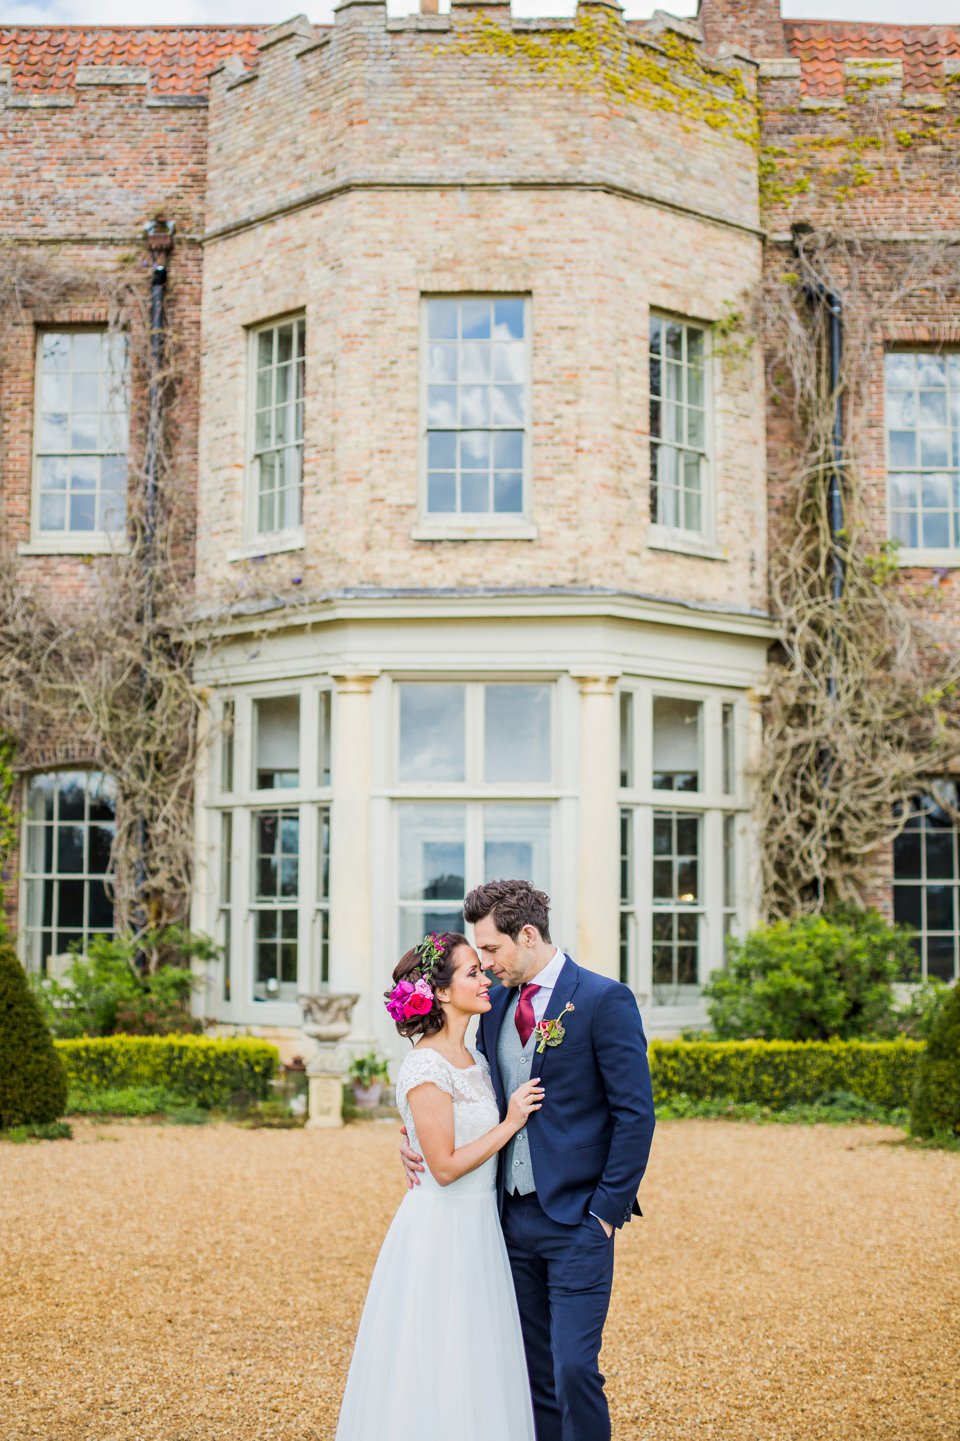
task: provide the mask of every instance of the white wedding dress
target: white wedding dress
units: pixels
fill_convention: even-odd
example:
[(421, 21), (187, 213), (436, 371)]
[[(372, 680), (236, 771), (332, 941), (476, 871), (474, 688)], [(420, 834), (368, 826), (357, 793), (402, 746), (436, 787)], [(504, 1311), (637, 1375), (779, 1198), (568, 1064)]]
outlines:
[[(497, 1156), (444, 1188), (424, 1169), (418, 1186), (404, 1197), (384, 1241), (370, 1283), (342, 1403), (335, 1441), (534, 1441), (532, 1406), (514, 1287), (497, 1211), (495, 1187)], [(486, 1060), (474, 1050), (475, 1065), (459, 1070), (434, 1050), (418, 1045), (403, 1061), (396, 1082), (397, 1103), (413, 1149), (420, 1150), (407, 1097), (414, 1087), (429, 1081), (454, 1098), (455, 1148), (471, 1143), (499, 1124), (499, 1115)]]

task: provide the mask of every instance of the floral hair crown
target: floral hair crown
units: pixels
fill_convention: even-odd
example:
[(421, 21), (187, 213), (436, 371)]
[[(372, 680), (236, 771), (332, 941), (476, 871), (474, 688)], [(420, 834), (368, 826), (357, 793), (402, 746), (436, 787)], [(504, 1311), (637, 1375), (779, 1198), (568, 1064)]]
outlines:
[(415, 1017), (428, 1014), (433, 1007), (435, 995), (432, 985), (433, 977), (446, 959), (447, 943), (442, 935), (430, 932), (414, 949), (421, 958), (420, 962), (386, 994), (385, 1004), (388, 1012), (396, 1022), (403, 1022)]

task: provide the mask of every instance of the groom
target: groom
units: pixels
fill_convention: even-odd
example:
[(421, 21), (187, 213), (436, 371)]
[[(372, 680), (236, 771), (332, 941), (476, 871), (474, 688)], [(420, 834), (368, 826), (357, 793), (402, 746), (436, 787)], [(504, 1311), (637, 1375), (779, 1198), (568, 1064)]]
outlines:
[[(477, 887), (466, 896), (464, 912), (485, 965), (502, 984), (491, 993), (492, 1008), (480, 1018), (477, 1044), (488, 1060), (502, 1118), (511, 1092), (525, 1081), (539, 1076), (546, 1092), (543, 1104), (501, 1153), (497, 1180), (501, 1219), (517, 1296), (534, 1407), (537, 1441), (610, 1441), (610, 1419), (598, 1359), (613, 1277), (614, 1231), (641, 1213), (635, 1196), (647, 1163), (655, 1123), (644, 1033), (635, 999), (628, 987), (578, 966), (550, 942), (548, 897), (523, 880), (498, 880)], [(421, 1158), (403, 1145), (401, 1152), (411, 1185), (416, 1183)], [(538, 1022), (557, 1022), (541, 1055)]]

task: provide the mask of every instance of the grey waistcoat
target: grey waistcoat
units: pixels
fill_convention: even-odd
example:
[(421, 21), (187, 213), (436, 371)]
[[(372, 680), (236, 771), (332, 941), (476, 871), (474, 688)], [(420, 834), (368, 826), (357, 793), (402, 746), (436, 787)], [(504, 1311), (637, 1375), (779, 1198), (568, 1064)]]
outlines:
[[(508, 1004), (498, 1037), (497, 1058), (505, 1097), (509, 1099), (514, 1090), (534, 1075), (536, 1035), (532, 1031), (525, 1047), (521, 1047), (515, 1021), (515, 1014), (519, 996), (519, 989), (516, 998)], [(510, 1140), (504, 1150), (504, 1182), (506, 1191), (526, 1195), (536, 1191), (526, 1126)]]

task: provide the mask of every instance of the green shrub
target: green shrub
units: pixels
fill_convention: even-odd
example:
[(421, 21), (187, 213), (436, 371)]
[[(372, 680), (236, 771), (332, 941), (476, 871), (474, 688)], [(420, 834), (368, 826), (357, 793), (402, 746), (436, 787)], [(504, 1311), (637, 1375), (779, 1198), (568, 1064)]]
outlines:
[(846, 909), (831, 916), (809, 916), (757, 928), (744, 939), (729, 938), (726, 968), (713, 973), (703, 990), (713, 1030), (720, 1039), (764, 1038), (795, 1041), (867, 1038), (894, 1035), (898, 1027), (893, 982), (917, 966), (908, 928), (890, 925), (877, 912)]
[(17, 1126), (5, 1131), (0, 1132), (0, 1140), (16, 1143), (34, 1142), (46, 1140), (72, 1139), (72, 1128), (68, 1123), (60, 1121), (46, 1123)]
[(0, 941), (0, 1131), (19, 1126), (57, 1122), (65, 1110), (67, 1094), (67, 1078), (41, 1011), (31, 990), (25, 973), (10, 944)]
[(184, 1106), (189, 1100), (179, 1093), (161, 1086), (129, 1086), (88, 1090), (82, 1090), (71, 1084), (68, 1095), (67, 1114), (73, 1115), (133, 1117), (156, 1116)]
[(173, 1091), (204, 1108), (227, 1106), (238, 1097), (266, 1098), (280, 1058), (275, 1046), (251, 1037), (213, 1039), (189, 1035), (157, 1037), (115, 1036), (56, 1041), (56, 1047), (64, 1062), (72, 1090), (87, 1095), (98, 1090), (153, 1086)]
[[(64, 978), (34, 977), (33, 984), (52, 1032), (59, 1038), (118, 1034), (157, 1035), (201, 1032), (203, 1023), (190, 1014), (190, 996), (200, 980), (191, 969), (192, 960), (206, 960), (218, 952), (211, 938), (187, 931), (176, 925), (134, 936), (93, 936), (84, 955), (74, 955)], [(136, 962), (147, 954), (157, 969), (141, 975)]]
[(960, 982), (948, 992), (933, 1024), (924, 1055), (918, 1069), (911, 1102), (910, 1125), (912, 1134), (922, 1137), (960, 1136)]
[(900, 1039), (882, 1042), (838, 1041), (801, 1043), (778, 1041), (652, 1041), (649, 1049), (655, 1104), (663, 1104), (683, 1095), (695, 1101), (730, 1100), (741, 1104), (754, 1103), (777, 1110), (819, 1102), (831, 1093), (846, 1092), (887, 1112), (908, 1107), (918, 1060), (925, 1050), (921, 1042)]

